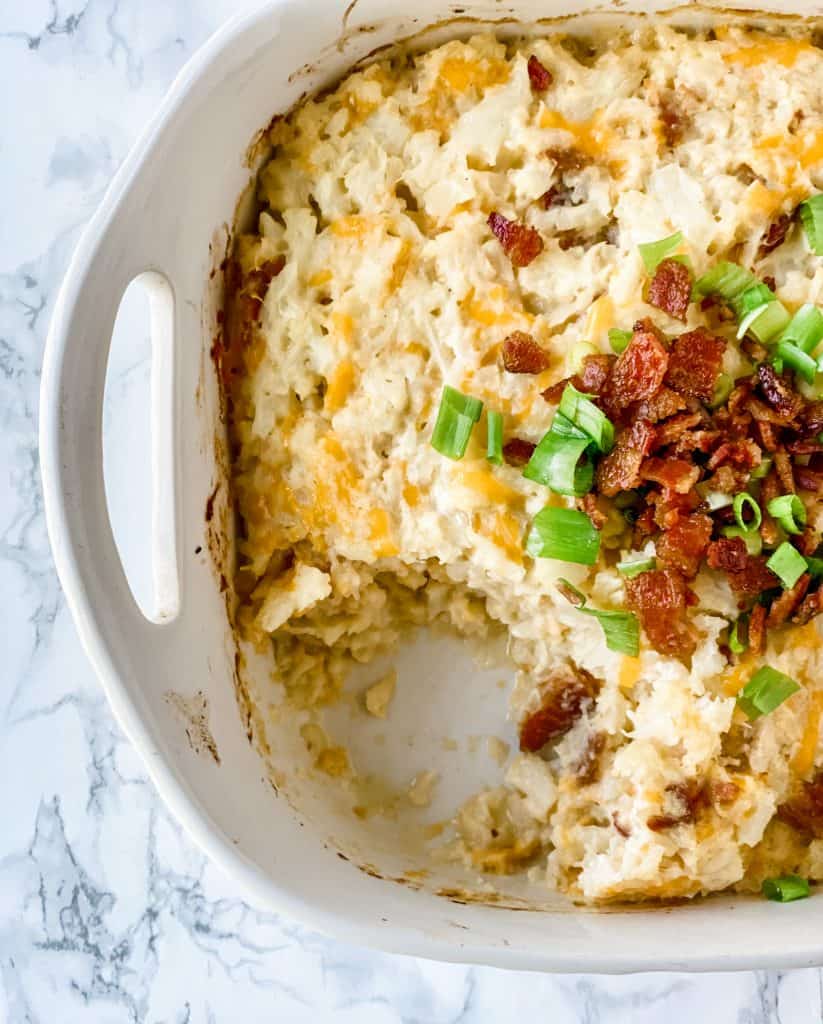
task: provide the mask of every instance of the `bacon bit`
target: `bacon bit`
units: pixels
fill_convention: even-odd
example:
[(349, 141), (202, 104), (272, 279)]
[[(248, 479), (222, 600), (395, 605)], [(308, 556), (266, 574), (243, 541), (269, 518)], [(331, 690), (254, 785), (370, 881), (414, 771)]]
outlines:
[(799, 465), (795, 465), (793, 471), (794, 478), (798, 487), (805, 490), (817, 493), (823, 492), (823, 474), (806, 466)]
[(709, 792), (712, 803), (723, 805), (735, 802), (741, 791), (740, 787), (734, 782), (725, 780), (712, 781), (709, 785)]
[(695, 490), (682, 494), (672, 491), (652, 491), (647, 492), (646, 500), (654, 506), (654, 521), (660, 528), (664, 530), (674, 526), (679, 518), (695, 511), (702, 505), (702, 499)]
[(686, 401), (680, 394), (664, 385), (650, 398), (639, 403), (632, 411), (637, 418), (647, 419), (653, 423), (670, 418), (687, 407)]
[(505, 461), (510, 465), (518, 467), (526, 465), (530, 459), (536, 447), (534, 443), (518, 438), (512, 438), (503, 445), (502, 451)]
[(791, 621), (797, 625), (805, 625), (823, 611), (823, 590), (817, 590), (812, 594), (805, 598)]
[(558, 172), (562, 175), (569, 171), (580, 171), (591, 162), (587, 156), (573, 147), (550, 147), (544, 151), (544, 155), (553, 161)]
[(673, 342), (669, 358), (669, 365), (665, 380), (669, 386), (687, 396), (707, 403), (712, 399), (717, 378), (721, 368), (726, 343), (724, 339), (711, 334), (702, 327), (678, 336)]
[(677, 657), (687, 657), (694, 651), (695, 641), (685, 617), (687, 588), (681, 575), (669, 569), (649, 571), (624, 581), (628, 606), (636, 612), (652, 646), (660, 653)]
[(742, 469), (751, 470), (759, 465), (762, 460), (762, 454), (760, 448), (752, 441), (748, 439), (743, 439), (722, 443), (708, 460), (707, 466), (711, 471), (722, 465), (730, 463)]
[(811, 577), (808, 573), (804, 573), (792, 588), (784, 591), (775, 600), (770, 608), (766, 624), (770, 628), (776, 628), (782, 625), (795, 611), (803, 600), (811, 582)]
[(707, 561), (710, 568), (730, 573), (737, 573), (742, 572), (747, 568), (749, 556), (745, 543), (740, 537), (723, 538), (713, 542), (709, 545), (707, 553)]
[(823, 837), (823, 773), (818, 773), (811, 781), (803, 783), (799, 790), (789, 801), (778, 807), (777, 814), (782, 821), (804, 834), (816, 837)]
[(749, 556), (745, 568), (741, 571), (728, 573), (729, 581), (735, 593), (742, 597), (755, 597), (768, 590), (773, 589), (779, 586), (779, 580), (766, 565), (767, 561), (766, 556)]
[(550, 358), (548, 354), (535, 340), (530, 334), (522, 331), (514, 331), (505, 338), (501, 347), (502, 362), (505, 370), (511, 373), (520, 374), (538, 374), (547, 369), (550, 364)]
[(659, 104), (659, 114), (664, 140), (668, 148), (675, 148), (683, 138), (686, 121), (681, 109), (677, 106), (675, 97), (672, 93), (660, 97)]
[(761, 534), (764, 541), (768, 544), (776, 544), (779, 537), (779, 530), (774, 520), (768, 512), (767, 507), (770, 502), (781, 494), (780, 482), (773, 468), (761, 482), (760, 503), (763, 513), (763, 521), (761, 527)]
[(795, 486), (792, 465), (788, 455), (785, 451), (779, 450), (774, 453), (774, 467), (785, 493), (795, 493)]
[(655, 432), (653, 427), (645, 421), (639, 419), (632, 426), (619, 434), (614, 448), (598, 465), (596, 471), (596, 486), (602, 494), (611, 497), (622, 491), (634, 489), (640, 482), (640, 468), (646, 455), (652, 448)]
[(807, 525), (802, 534), (797, 538), (795, 542), (800, 552), (805, 556), (813, 556), (818, 548), (821, 538), (820, 530), (816, 527), (812, 525)]
[(754, 364), (758, 364), (768, 358), (769, 350), (760, 343), (749, 337), (745, 336), (740, 342), (740, 348), (750, 359)]
[(755, 427), (760, 438), (760, 442), (762, 446), (767, 452), (772, 453), (777, 450), (779, 444), (776, 430), (773, 424), (761, 419), (755, 420)]
[(756, 604), (752, 610), (748, 625), (748, 630), (749, 650), (754, 656), (762, 654), (765, 650), (766, 634), (766, 609), (764, 605), (760, 604)]
[(686, 578), (692, 578), (696, 575), (709, 543), (713, 527), (713, 521), (709, 516), (702, 514), (693, 514), (684, 516), (677, 515), (675, 521), (662, 535), (656, 543), (657, 556), (666, 568), (680, 571)]
[(729, 494), (734, 494), (746, 488), (750, 475), (748, 471), (738, 469), (729, 465), (723, 465), (713, 474), (705, 480), (707, 490)]
[(562, 186), (551, 186), (540, 198), (542, 202), (544, 209), (548, 210), (554, 207), (563, 207), (577, 205), (573, 202), (571, 190)]
[(665, 488), (683, 494), (689, 492), (700, 479), (700, 467), (686, 460), (672, 458), (668, 459), (653, 457), (646, 460), (641, 467), (641, 478), (658, 483)]
[(648, 300), (649, 304), (667, 313), (674, 318), (684, 322), (690, 301), (692, 286), (692, 275), (687, 266), (677, 260), (668, 258), (661, 261), (657, 267), (649, 285)]
[(749, 396), (745, 403), (746, 410), (753, 416), (756, 421), (764, 421), (775, 426), (783, 427), (792, 425), (792, 421), (754, 396)]
[(664, 447), (677, 441), (704, 419), (700, 412), (677, 415), (657, 425), (655, 429), (655, 449)]
[(653, 831), (661, 831), (677, 825), (694, 822), (699, 811), (708, 804), (708, 796), (705, 786), (696, 780), (687, 781), (666, 786), (666, 793), (671, 795), (682, 808), (677, 814), (651, 815), (647, 821), (647, 827)]
[(618, 357), (612, 371), (607, 389), (608, 404), (619, 410), (624, 409), (632, 403), (650, 399), (662, 385), (668, 364), (668, 354), (654, 325), (648, 319), (635, 323), (632, 338), (625, 350)]
[(601, 769), (600, 758), (606, 742), (606, 733), (601, 731), (591, 733), (587, 739), (586, 745), (574, 769), (575, 778), (580, 786), (590, 785), (598, 781)]
[(809, 455), (823, 453), (823, 445), (815, 438), (813, 439), (803, 439), (786, 443), (786, 450), (791, 454), (797, 456)]
[(722, 437), (721, 433), (716, 430), (691, 430), (680, 437), (672, 449), (672, 454), (679, 456), (692, 456), (697, 452), (704, 454), (709, 454)]
[(546, 90), (552, 85), (553, 77), (551, 73), (541, 62), (536, 56), (532, 55), (528, 58), (527, 69), (531, 87), (534, 92), (541, 92)]
[(599, 531), (603, 528), (608, 520), (608, 507), (605, 499), (591, 491), (578, 501), (578, 507), (588, 515), (594, 527)]
[(793, 392), (788, 384), (775, 370), (769, 363), (765, 362), (758, 365), (757, 372), (759, 389), (769, 406), (777, 412), (787, 424), (798, 418), (803, 408), (803, 399), (797, 394)]
[(519, 268), (528, 266), (543, 251), (543, 240), (534, 228), (510, 220), (496, 212), (491, 212), (486, 222), (500, 243), (504, 251), (508, 255), (513, 266)]
[(801, 421), (804, 431), (808, 433), (816, 436), (823, 431), (823, 401), (816, 401), (808, 404), (801, 415)]
[(784, 241), (791, 225), (793, 217), (789, 214), (783, 213), (771, 222), (762, 240), (758, 251), (757, 258), (761, 259), (781, 245)]
[(599, 687), (596, 681), (589, 673), (568, 667), (542, 684), (541, 705), (537, 710), (527, 715), (521, 723), (519, 732), (521, 751), (536, 752), (552, 739), (566, 733), (582, 715), (587, 707), (593, 702)]
[(607, 383), (617, 357), (599, 354), (586, 356), (583, 361), (580, 374), (575, 377), (575, 386), (580, 390), (588, 394), (599, 395)]

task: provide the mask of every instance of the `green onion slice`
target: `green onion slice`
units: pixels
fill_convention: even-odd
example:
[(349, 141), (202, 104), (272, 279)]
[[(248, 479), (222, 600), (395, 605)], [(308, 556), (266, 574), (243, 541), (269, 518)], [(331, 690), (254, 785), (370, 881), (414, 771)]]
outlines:
[(624, 577), (633, 578), (638, 575), (645, 572), (654, 570), (656, 567), (656, 559), (654, 556), (636, 555), (634, 557), (630, 556), (623, 561), (617, 564), (617, 569)]
[(817, 360), (792, 343), (781, 340), (777, 346), (777, 357), (801, 376), (808, 384), (813, 384), (819, 370)]
[(758, 307), (743, 316), (738, 329), (737, 336), (739, 340), (747, 333), (759, 342), (765, 345), (769, 344), (781, 334), (790, 321), (790, 315), (783, 305), (777, 300), (773, 300)]
[(746, 546), (748, 554), (755, 556), (759, 555), (762, 551), (762, 538), (760, 533), (746, 529), (741, 529), (738, 525), (730, 526), (723, 527), (722, 532), (723, 537), (732, 538), (738, 537), (743, 540)]
[(783, 903), (808, 898), (810, 894), (810, 886), (808, 880), (796, 875), (788, 875), (763, 880), (761, 890), (763, 895), (770, 900)]
[(805, 558), (788, 542), (782, 542), (765, 564), (780, 579), (784, 589), (791, 589), (808, 569)]
[(734, 303), (743, 292), (757, 281), (754, 276), (747, 270), (739, 265), (726, 261), (721, 261), (695, 282), (695, 290), (699, 295), (717, 294), (730, 303)]
[(444, 387), (430, 444), (439, 452), (452, 459), (459, 460), (464, 456), (474, 425), (479, 420), (483, 407), (483, 402), (464, 394), (447, 385)]
[(800, 307), (794, 315), (779, 341), (785, 343), (791, 343), (804, 352), (811, 353), (823, 339), (823, 312), (815, 305), (808, 303)]
[(607, 611), (586, 608), (586, 596), (568, 581), (561, 578), (564, 588), (571, 593), (576, 600), (567, 597), (581, 613), (590, 615), (598, 619), (604, 634), (607, 648), (614, 651), (636, 657), (639, 652), (639, 621), (633, 613), (613, 610)]
[(767, 476), (771, 469), (773, 464), (773, 459), (768, 456), (763, 456), (759, 465), (752, 470), (751, 475), (751, 479), (761, 479)]
[(809, 573), (816, 578), (823, 576), (823, 559), (806, 555), (806, 561)]
[(769, 666), (763, 666), (752, 677), (738, 695), (737, 703), (752, 721), (773, 711), (787, 699), (800, 689), (799, 685), (791, 678)]
[(748, 615), (742, 615), (733, 623), (729, 636), (729, 647), (732, 652), (737, 655), (744, 653), (748, 646), (747, 630), (748, 622)]
[(503, 416), (499, 411), (487, 410), (487, 450), (486, 457), (488, 461), (496, 465), (501, 465), (503, 461), (502, 449), (503, 427)]
[(800, 498), (794, 494), (788, 494), (772, 499), (767, 506), (767, 510), (770, 515), (777, 520), (786, 532), (790, 534), (801, 534), (806, 523), (806, 509)]
[(553, 425), (536, 447), (522, 473), (528, 479), (546, 486), (557, 493), (577, 497), (583, 496), (591, 489), (594, 478), (594, 465), (586, 453), (591, 443), (589, 438), (564, 435), (556, 431)]
[(611, 450), (614, 442), (614, 428), (611, 422), (605, 415), (591, 400), (591, 396), (580, 392), (570, 384), (565, 387), (557, 412), (563, 415), (588, 436), (595, 444), (600, 452), (606, 453)]
[(541, 510), (535, 517), (526, 539), (525, 549), (532, 558), (550, 558), (587, 565), (595, 564), (600, 550), (600, 535), (593, 525), (588, 515), (578, 510), (548, 506)]
[(799, 212), (802, 225), (812, 251), (817, 255), (823, 255), (823, 194), (818, 194), (801, 203), (799, 207)]
[(624, 351), (629, 344), (633, 336), (633, 332), (614, 328), (608, 330), (608, 339), (611, 347), (614, 353), (619, 355)]
[(638, 247), (641, 256), (647, 273), (652, 276), (661, 261), (672, 254), (683, 242), (682, 232), (678, 231), (673, 234), (657, 241), (641, 244)]
[(776, 295), (765, 283), (757, 281), (742, 292), (736, 302), (736, 309), (738, 317), (742, 317), (755, 310), (776, 300)]
[[(732, 504), (734, 514), (736, 522), (739, 528), (746, 532), (753, 532), (758, 531), (762, 523), (762, 515), (760, 507), (753, 497), (749, 494), (745, 492), (741, 492), (734, 496)], [(752, 518), (747, 522), (745, 518), (744, 507), (750, 510)]]

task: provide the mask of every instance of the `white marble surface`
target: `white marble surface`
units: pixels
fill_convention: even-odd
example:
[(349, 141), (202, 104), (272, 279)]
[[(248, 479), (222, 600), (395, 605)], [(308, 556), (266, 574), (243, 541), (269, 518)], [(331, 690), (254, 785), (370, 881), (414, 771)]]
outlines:
[[(160, 805), (135, 754), (116, 726), (80, 648), (53, 570), (44, 525), (38, 474), (36, 434), (39, 370), (47, 325), (62, 273), (80, 231), (133, 140), (183, 61), (233, 12), (251, 6), (247, 0), (0, 0), (0, 515), (0, 1023), (143, 1022), (411, 1022), (504, 1021), (599, 1022), (801, 1022), (823, 1020), (820, 971), (764, 972), (706, 976), (533, 976), (377, 954), (334, 942), (243, 903), (231, 882), (203, 859)], [(111, 501), (117, 525), (129, 523), (125, 556), (142, 588), (144, 507), (147, 347), (140, 295), (127, 302), (112, 359), (107, 419)]]

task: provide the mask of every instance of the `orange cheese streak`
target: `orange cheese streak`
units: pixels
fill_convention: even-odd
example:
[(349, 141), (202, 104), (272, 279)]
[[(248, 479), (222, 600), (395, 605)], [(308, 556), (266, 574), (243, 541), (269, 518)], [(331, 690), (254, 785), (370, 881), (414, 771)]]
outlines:
[(604, 122), (604, 112), (598, 109), (588, 121), (574, 122), (570, 121), (558, 111), (544, 109), (539, 116), (539, 126), (544, 129), (559, 129), (572, 135), (574, 148), (594, 160), (600, 160), (616, 171), (623, 167), (623, 161), (614, 157), (618, 145), (618, 139), (614, 132)]
[(723, 58), (726, 62), (739, 64), (744, 67), (752, 68), (767, 62), (775, 62), (787, 68), (793, 67), (800, 56), (806, 53), (812, 53), (815, 49), (809, 41), (802, 40), (767, 38), (762, 41), (742, 47), (733, 51), (723, 54)]

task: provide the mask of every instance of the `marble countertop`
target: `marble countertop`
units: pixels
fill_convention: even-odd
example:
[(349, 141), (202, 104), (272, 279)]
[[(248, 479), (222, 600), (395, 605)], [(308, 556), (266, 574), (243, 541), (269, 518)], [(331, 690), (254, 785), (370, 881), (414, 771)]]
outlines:
[[(214, 1022), (471, 1022), (531, 1019), (564, 1022), (797, 1022), (823, 1019), (819, 970), (695, 976), (534, 976), (374, 953), (325, 939), (294, 922), (251, 907), (186, 838), (158, 801), (137, 757), (114, 721), (82, 651), (55, 576), (45, 530), (37, 460), (38, 384), (45, 333), (61, 277), (83, 224), (100, 201), (108, 181), (184, 60), (231, 14), (251, 6), (250, 0), (0, 0), (0, 211), (0, 656), (0, 1024), (160, 1022), (207, 1024)], [(129, 522), (124, 559), (141, 585), (142, 548), (135, 525), (146, 521), (145, 388), (148, 378), (148, 348), (140, 295), (130, 295), (120, 319), (109, 375), (107, 470), (116, 527)]]

